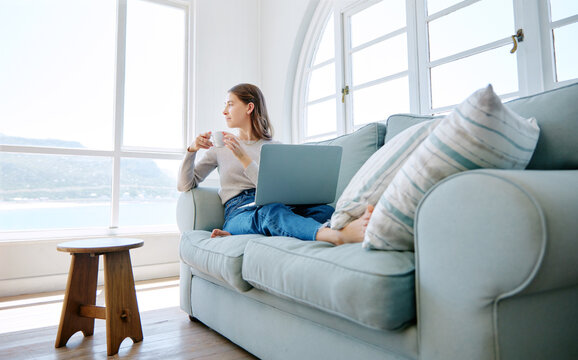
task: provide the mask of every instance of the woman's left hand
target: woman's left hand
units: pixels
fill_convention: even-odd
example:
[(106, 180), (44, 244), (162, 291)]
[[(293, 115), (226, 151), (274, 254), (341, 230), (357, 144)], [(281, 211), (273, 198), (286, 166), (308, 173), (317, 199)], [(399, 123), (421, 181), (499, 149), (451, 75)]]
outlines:
[(244, 168), (247, 168), (252, 161), (248, 154), (242, 146), (238, 138), (233, 134), (225, 132), (223, 138), (225, 146), (232, 151), (236, 158), (240, 161)]

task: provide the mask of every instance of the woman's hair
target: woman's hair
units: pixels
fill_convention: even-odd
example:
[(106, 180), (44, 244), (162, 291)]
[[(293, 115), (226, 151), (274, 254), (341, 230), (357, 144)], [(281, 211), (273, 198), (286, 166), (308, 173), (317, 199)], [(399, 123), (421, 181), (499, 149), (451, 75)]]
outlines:
[(273, 129), (270, 122), (264, 97), (261, 91), (257, 86), (251, 84), (243, 83), (235, 86), (230, 89), (229, 92), (234, 94), (245, 104), (254, 103), (254, 108), (250, 115), (251, 119), (253, 135), (261, 139), (271, 140), (273, 137)]

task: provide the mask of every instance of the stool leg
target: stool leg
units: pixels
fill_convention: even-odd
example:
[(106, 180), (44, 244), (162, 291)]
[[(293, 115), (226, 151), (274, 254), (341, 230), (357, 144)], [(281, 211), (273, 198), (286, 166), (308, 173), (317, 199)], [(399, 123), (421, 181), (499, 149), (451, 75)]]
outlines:
[(71, 263), (61, 316), (59, 327), (55, 344), (55, 348), (65, 346), (70, 337), (78, 331), (82, 331), (85, 336), (93, 335), (94, 331), (94, 319), (80, 316), (79, 312), (81, 305), (94, 305), (96, 300), (96, 294), (98, 274), (98, 256), (80, 253), (73, 253)]
[(124, 251), (104, 253), (105, 298), (106, 304), (106, 321), (107, 343), (107, 351), (109, 356), (117, 354), (121, 343), (126, 337), (130, 337), (135, 343), (143, 340), (143, 336), (135, 289), (134, 281), (129, 251)]

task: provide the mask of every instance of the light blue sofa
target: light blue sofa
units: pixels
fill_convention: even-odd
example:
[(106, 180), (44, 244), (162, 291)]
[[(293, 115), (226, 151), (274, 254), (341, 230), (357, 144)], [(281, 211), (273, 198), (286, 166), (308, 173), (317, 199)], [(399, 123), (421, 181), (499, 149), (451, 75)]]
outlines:
[[(181, 270), (180, 279), (181, 309), (258, 357), (266, 359), (578, 359), (578, 169), (578, 83), (563, 88), (508, 102), (507, 106), (523, 116), (537, 118), (542, 133), (527, 171), (477, 170), (457, 174), (442, 181), (429, 191), (418, 207), (415, 223), (415, 252), (365, 251), (358, 244), (335, 247), (325, 243), (307, 242), (291, 238), (244, 235), (210, 239), (210, 229), (222, 227), (223, 209), (215, 188), (198, 188), (182, 194), (178, 201), (177, 218), (182, 235), (180, 245)], [(339, 194), (357, 170), (373, 152), (406, 127), (430, 118), (407, 115), (393, 115), (386, 124), (373, 123), (351, 134), (326, 142), (344, 146), (338, 190)]]

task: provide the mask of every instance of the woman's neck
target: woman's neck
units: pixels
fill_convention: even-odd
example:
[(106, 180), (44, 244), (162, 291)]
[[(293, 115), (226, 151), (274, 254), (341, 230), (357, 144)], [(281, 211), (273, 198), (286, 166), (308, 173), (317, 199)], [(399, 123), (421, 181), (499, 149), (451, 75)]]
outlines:
[(239, 133), (239, 139), (245, 141), (255, 141), (259, 140), (257, 137), (252, 134), (252, 131), (248, 131), (241, 129)]

